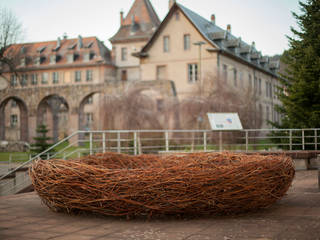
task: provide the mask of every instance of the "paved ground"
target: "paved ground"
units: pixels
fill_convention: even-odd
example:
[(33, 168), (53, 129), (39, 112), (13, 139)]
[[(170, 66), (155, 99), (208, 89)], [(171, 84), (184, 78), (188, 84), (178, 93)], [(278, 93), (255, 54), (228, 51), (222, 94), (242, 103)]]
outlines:
[(261, 240), (274, 239), (295, 239), (299, 240), (310, 239), (320, 239), (320, 193), (317, 188), (317, 171), (302, 171), (297, 173), (293, 186), (286, 197), (271, 208), (254, 213), (233, 217), (211, 217), (192, 219), (165, 219), (148, 221), (144, 220), (127, 220), (123, 219), (83, 215), (77, 216), (70, 216), (65, 214), (50, 212), (41, 202), (36, 193), (31, 193), (4, 197), (0, 197), (0, 240), (19, 239), (51, 239), (84, 240), (88, 239), (127, 240), (135, 239), (170, 240), (197, 240), (216, 239), (220, 240), (247, 239), (257, 239)]

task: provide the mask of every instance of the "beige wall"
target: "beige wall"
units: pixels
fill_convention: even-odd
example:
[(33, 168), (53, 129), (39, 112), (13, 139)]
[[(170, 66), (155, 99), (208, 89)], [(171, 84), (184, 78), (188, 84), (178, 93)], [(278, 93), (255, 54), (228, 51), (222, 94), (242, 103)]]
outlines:
[[(166, 76), (168, 80), (174, 80), (178, 95), (180, 99), (192, 92), (197, 84), (188, 82), (188, 63), (199, 63), (199, 47), (192, 44), (199, 41), (206, 41), (181, 12), (179, 20), (176, 19), (175, 14), (171, 17), (148, 51), (148, 57), (141, 59), (141, 76), (142, 80), (153, 80), (157, 78), (157, 66), (166, 66)], [(236, 91), (249, 92), (249, 75), (251, 75), (253, 89), (255, 76), (257, 79), (257, 90), (255, 94), (257, 98), (257, 110), (262, 109), (263, 128), (270, 128), (266, 120), (276, 120), (277, 114), (274, 109), (275, 104), (280, 104), (279, 100), (275, 98), (274, 89), (271, 97), (266, 95), (266, 82), (270, 82), (273, 88), (280, 83), (269, 74), (247, 64), (216, 52), (210, 52), (206, 49), (212, 49), (215, 47), (207, 42), (202, 48), (201, 55), (202, 78), (204, 83), (206, 78), (220, 78), (229, 87)], [(183, 38), (185, 34), (190, 34), (190, 38), (191, 46), (190, 50), (184, 50), (184, 45)], [(169, 52), (164, 52), (163, 47), (163, 37), (169, 36)], [(223, 69), (223, 65), (227, 65), (227, 79), (224, 79)], [(234, 69), (237, 69), (236, 85), (234, 79)], [(211, 91), (208, 89), (215, 86), (205, 86), (204, 89)], [(261, 79), (261, 91), (259, 91), (259, 79)], [(269, 118), (266, 116), (269, 110)]]
[[(139, 65), (140, 63), (139, 59), (131, 55), (134, 53), (136, 53), (140, 51), (146, 43), (146, 41), (140, 41), (138, 42), (119, 43), (113, 44), (113, 54), (115, 58), (114, 60), (117, 67), (117, 79), (121, 80), (121, 73), (123, 70), (127, 71), (127, 80), (129, 81), (140, 80), (140, 69)], [(122, 60), (121, 56), (122, 48), (126, 48), (127, 50), (127, 56), (126, 60)]]
[[(142, 80), (155, 80), (157, 77), (157, 66), (166, 66), (166, 71), (167, 79), (175, 82), (179, 97), (183, 97), (183, 95), (189, 93), (194, 88), (195, 84), (188, 82), (188, 64), (197, 63), (199, 62), (199, 47), (192, 44), (199, 41), (205, 41), (203, 37), (199, 33), (181, 12), (179, 20), (176, 20), (175, 16), (170, 19), (163, 30), (152, 45), (148, 52), (149, 56), (145, 59), (141, 59), (141, 72)], [(217, 62), (216, 53), (211, 53), (206, 50), (206, 48), (214, 48), (209, 42), (202, 46), (202, 55), (201, 59), (202, 71), (202, 76), (209, 74), (213, 75), (217, 72), (216, 70)], [(190, 50), (184, 50), (184, 34), (190, 34)], [(169, 36), (169, 52), (163, 52), (163, 40), (164, 36)]]

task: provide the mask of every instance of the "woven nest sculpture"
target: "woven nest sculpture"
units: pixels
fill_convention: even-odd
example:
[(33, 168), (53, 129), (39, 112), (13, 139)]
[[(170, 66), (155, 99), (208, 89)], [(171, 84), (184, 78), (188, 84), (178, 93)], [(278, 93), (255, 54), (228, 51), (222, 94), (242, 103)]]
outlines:
[(134, 156), (112, 153), (107, 153), (89, 156), (74, 160), (41, 160), (35, 161), (30, 169), (30, 175), (35, 189), (45, 204), (52, 210), (69, 212), (86, 211), (115, 216), (131, 216), (173, 214), (232, 214), (264, 208), (269, 206), (285, 195), (294, 177), (295, 172), (292, 159), (285, 156), (270, 156), (223, 153), (199, 153), (161, 156), (157, 155), (146, 155)]

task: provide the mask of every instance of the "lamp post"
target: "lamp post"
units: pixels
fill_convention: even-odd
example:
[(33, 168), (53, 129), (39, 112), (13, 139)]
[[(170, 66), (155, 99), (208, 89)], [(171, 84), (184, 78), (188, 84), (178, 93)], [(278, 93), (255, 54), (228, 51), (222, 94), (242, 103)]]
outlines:
[(199, 68), (199, 73), (200, 89), (200, 95), (202, 92), (202, 75), (201, 60), (201, 51), (202, 45), (206, 44), (207, 43), (203, 41), (199, 41), (192, 44), (195, 45), (199, 47), (198, 50), (199, 48), (199, 61), (198, 59), (199, 64), (198, 62)]

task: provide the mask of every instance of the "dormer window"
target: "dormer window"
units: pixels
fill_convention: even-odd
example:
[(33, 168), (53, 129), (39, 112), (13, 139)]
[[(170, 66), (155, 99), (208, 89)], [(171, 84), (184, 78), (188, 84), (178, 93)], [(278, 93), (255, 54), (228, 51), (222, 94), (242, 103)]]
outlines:
[(90, 59), (90, 53), (89, 52), (85, 52), (83, 55), (83, 60), (84, 62), (88, 62)]
[(34, 61), (35, 66), (36, 65), (40, 65), (41, 58), (39, 57), (41, 56), (37, 56)]
[(57, 59), (56, 55), (51, 55), (50, 58), (50, 64), (55, 64), (56, 63), (56, 59)]
[(67, 63), (73, 63), (74, 61), (74, 54), (73, 53), (71, 54), (67, 54)]
[(21, 67), (25, 67), (26, 65), (26, 59), (24, 56), (20, 61), (20, 65)]

